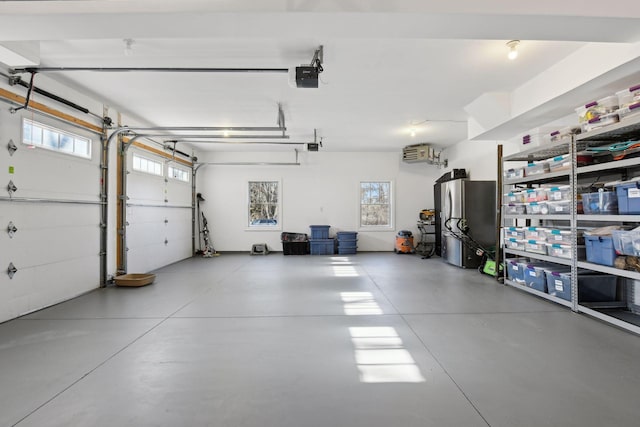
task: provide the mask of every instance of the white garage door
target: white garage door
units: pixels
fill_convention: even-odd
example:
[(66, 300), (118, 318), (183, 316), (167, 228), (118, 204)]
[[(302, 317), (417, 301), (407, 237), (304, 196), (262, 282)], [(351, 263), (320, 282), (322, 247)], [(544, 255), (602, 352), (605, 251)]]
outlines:
[[(27, 112), (11, 115), (6, 107), (0, 110), (0, 138), (3, 143), (0, 153), (0, 165), (2, 172), (0, 199), (0, 269), (0, 322), (62, 301), (98, 287), (100, 283), (99, 253), (100, 249), (100, 139), (99, 135), (59, 121)], [(6, 145), (11, 139), (18, 150), (11, 154)], [(11, 278), (7, 271), (11, 264), (17, 270)], [(9, 223), (18, 230), (14, 233), (8, 233)], [(15, 193), (8, 190), (9, 181), (16, 187)]]
[(192, 256), (192, 206), (191, 167), (135, 146), (128, 149), (127, 164), (127, 197), (126, 220), (128, 224), (126, 232), (127, 254), (127, 273), (144, 273)]

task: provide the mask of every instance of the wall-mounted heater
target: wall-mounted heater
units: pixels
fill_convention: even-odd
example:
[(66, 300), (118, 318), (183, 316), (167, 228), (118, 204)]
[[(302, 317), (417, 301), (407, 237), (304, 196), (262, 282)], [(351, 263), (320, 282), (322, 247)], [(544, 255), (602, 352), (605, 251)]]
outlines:
[(428, 164), (447, 167), (448, 161), (445, 159), (441, 161), (441, 151), (437, 152), (428, 144), (413, 144), (415, 145), (410, 145), (403, 148), (403, 161), (409, 163), (424, 162)]

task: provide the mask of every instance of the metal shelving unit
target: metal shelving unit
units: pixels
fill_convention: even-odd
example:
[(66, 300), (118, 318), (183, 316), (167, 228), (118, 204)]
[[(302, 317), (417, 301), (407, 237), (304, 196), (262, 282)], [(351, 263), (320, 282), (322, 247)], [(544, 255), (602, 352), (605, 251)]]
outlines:
[(549, 300), (561, 305), (571, 308), (572, 305), (570, 301), (567, 301), (553, 296), (546, 293), (535, 290), (524, 285), (507, 279), (503, 282), (508, 285), (521, 290), (532, 294), (545, 299)]
[[(584, 179), (601, 174), (618, 175), (625, 179), (631, 169), (636, 171), (635, 175), (640, 175), (640, 157), (578, 167), (577, 162), (577, 153), (589, 147), (611, 145), (612, 143), (640, 139), (640, 115), (628, 117), (616, 124), (598, 129), (575, 136), (572, 141), (535, 147), (504, 157), (502, 168), (507, 169), (504, 162), (533, 161), (542, 160), (569, 153), (572, 160), (571, 170), (544, 174), (515, 179), (504, 180), (504, 189), (511, 188), (516, 185), (531, 187), (547, 183), (568, 182), (572, 189), (571, 208), (571, 215), (503, 215), (503, 226), (510, 226), (526, 220), (525, 226), (535, 221), (542, 226), (564, 220), (572, 232), (572, 259), (564, 259), (517, 250), (505, 249), (504, 256), (507, 260), (507, 255), (524, 257), (571, 267), (571, 301), (563, 300), (528, 287), (522, 284), (506, 279), (505, 284), (570, 308), (574, 311), (584, 313), (640, 335), (640, 315), (626, 311), (627, 300), (598, 303), (584, 303), (578, 301), (578, 271), (586, 270), (615, 276), (621, 278), (640, 281), (640, 272), (623, 270), (608, 266), (591, 263), (578, 258), (577, 232), (578, 228), (603, 226), (609, 224), (625, 224), (640, 225), (640, 215), (593, 215), (577, 214), (577, 184), (579, 178)], [(625, 288), (619, 288), (619, 296), (624, 296)]]
[(540, 254), (529, 252), (510, 249), (504, 249), (505, 253), (515, 255), (522, 257), (526, 257), (548, 262), (554, 263), (560, 265), (571, 266), (573, 262), (572, 260)]

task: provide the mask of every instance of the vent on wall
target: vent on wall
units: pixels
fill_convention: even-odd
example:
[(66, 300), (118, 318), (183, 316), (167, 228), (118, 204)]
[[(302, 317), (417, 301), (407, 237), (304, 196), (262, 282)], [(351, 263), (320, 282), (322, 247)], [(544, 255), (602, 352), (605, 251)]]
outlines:
[(437, 152), (428, 144), (413, 144), (415, 145), (410, 145), (403, 148), (403, 161), (409, 163), (423, 162), (434, 165), (447, 167), (447, 160), (441, 160), (441, 152)]

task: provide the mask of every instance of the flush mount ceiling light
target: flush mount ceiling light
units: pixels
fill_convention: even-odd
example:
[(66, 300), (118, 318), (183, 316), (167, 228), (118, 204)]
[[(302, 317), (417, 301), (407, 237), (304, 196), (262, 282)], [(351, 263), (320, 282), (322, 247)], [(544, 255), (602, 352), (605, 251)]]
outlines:
[(517, 58), (518, 56), (518, 51), (517, 49), (520, 43), (520, 40), (512, 40), (508, 42), (507, 41), (506, 45), (509, 49), (508, 54), (508, 59), (513, 60)]

